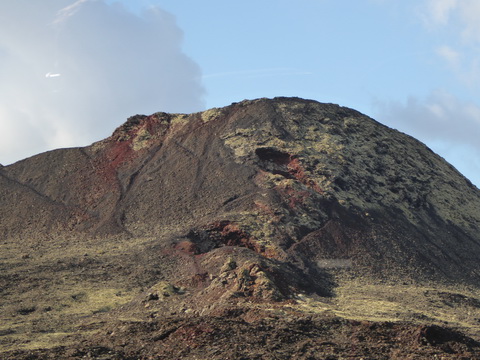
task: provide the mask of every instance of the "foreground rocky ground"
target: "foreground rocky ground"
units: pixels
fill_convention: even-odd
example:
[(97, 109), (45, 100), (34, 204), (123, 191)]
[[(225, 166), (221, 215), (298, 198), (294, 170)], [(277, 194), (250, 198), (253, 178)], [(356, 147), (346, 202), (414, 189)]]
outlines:
[[(347, 270), (336, 270), (335, 284), (330, 293), (321, 294), (298, 292), (282, 299), (281, 294), (274, 300), (276, 282), (290, 282), (282, 274), (269, 285), (262, 278), (261, 271), (250, 263), (246, 267), (233, 263), (245, 255), (252, 261), (248, 250), (227, 247), (216, 251), (228, 251), (231, 255), (218, 257), (226, 260), (218, 273), (195, 280), (180, 277), (176, 283), (161, 281), (145, 289), (138, 288), (122, 293), (120, 275), (112, 270), (111, 279), (95, 279), (77, 274), (77, 282), (56, 287), (54, 292), (49, 281), (22, 285), (25, 292), (16, 296), (19, 302), (3, 308), (1, 331), (2, 359), (305, 359), (435, 359), (480, 359), (480, 293), (473, 287), (437, 287), (367, 281), (355, 277)], [(54, 283), (56, 277), (69, 276), (86, 268), (80, 267), (67, 270), (58, 268), (58, 273), (45, 271)], [(96, 257), (100, 264), (107, 253)], [(269, 273), (266, 263), (258, 262)], [(58, 256), (62, 264), (67, 259)], [(41, 292), (48, 288), (48, 295)], [(212, 261), (204, 258), (204, 264)]]
[(319, 315), (309, 315), (299, 313), (288, 307), (277, 305), (275, 311), (266, 311), (258, 309), (230, 308), (214, 316), (169, 317), (147, 321), (122, 321), (112, 322), (93, 337), (78, 339), (74, 345), (56, 347), (46, 350), (13, 351), (2, 354), (4, 359), (223, 359), (408, 359), (480, 359), (480, 343), (454, 330), (434, 325), (418, 325), (402, 322), (377, 322), (348, 320), (333, 316)]

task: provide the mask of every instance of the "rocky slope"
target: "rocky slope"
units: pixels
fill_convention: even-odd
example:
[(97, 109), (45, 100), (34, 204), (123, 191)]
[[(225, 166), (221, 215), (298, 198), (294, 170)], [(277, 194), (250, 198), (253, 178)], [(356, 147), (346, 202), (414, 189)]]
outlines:
[[(415, 139), (384, 126), (353, 109), (294, 98), (249, 100), (191, 115), (158, 113), (149, 116), (135, 115), (108, 138), (85, 148), (55, 150), (0, 168), (0, 189), (1, 283), (4, 327), (0, 329), (7, 350), (25, 346), (28, 331), (36, 333), (37, 341), (26, 348), (52, 347), (52, 334), (73, 332), (71, 324), (86, 316), (96, 324), (89, 331), (122, 318), (150, 321), (168, 316), (196, 319), (199, 315), (214, 318), (224, 311), (239, 312), (281, 304), (281, 308), (298, 307), (305, 295), (326, 303), (333, 302), (343, 281), (361, 279), (367, 284), (418, 286), (458, 286), (470, 293), (447, 292), (470, 299), (469, 311), (476, 314), (480, 268), (480, 191), (446, 162)], [(462, 340), (467, 353), (476, 347)], [(346, 323), (345, 330), (360, 325)], [(279, 321), (293, 321), (301, 315)]]

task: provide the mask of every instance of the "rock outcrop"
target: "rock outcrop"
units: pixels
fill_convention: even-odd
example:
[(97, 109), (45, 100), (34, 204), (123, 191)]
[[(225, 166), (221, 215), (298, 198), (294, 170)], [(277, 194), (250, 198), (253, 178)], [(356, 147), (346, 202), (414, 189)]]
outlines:
[[(9, 260), (13, 267), (5, 266), (1, 284), (7, 294), (14, 294), (12, 281), (19, 278), (49, 288), (52, 275), (62, 273), (66, 282), (91, 284), (85, 287), (117, 289), (117, 293), (139, 287), (144, 291), (116, 310), (118, 318), (127, 313), (141, 318), (147, 308), (149, 316), (180, 314), (216, 316), (233, 304), (248, 301), (294, 303), (298, 294), (333, 295), (336, 276), (354, 277), (379, 282), (413, 284), (460, 284), (477, 287), (480, 279), (480, 191), (449, 164), (417, 140), (387, 127), (352, 109), (295, 98), (276, 98), (239, 102), (226, 107), (188, 115), (160, 113), (132, 116), (108, 138), (86, 147), (51, 151), (0, 168), (0, 235), (4, 242), (6, 258), (12, 259), (22, 250), (21, 260)], [(64, 249), (61, 260), (51, 261), (52, 253), (59, 254)], [(33, 300), (38, 292), (29, 289), (24, 293)], [(37, 278), (31, 274), (40, 273), (49, 275)], [(103, 285), (93, 281), (102, 278)]]
[(85, 148), (59, 150), (41, 154), (1, 169), (2, 209), (0, 231), (2, 238), (54, 236), (63, 236), (65, 232), (102, 236), (125, 234), (132, 237), (166, 237), (175, 242), (190, 246), (192, 255), (204, 254), (223, 245), (245, 247), (266, 257), (301, 264), (306, 261), (325, 267), (347, 264), (362, 273), (429, 279), (478, 280), (480, 275), (477, 264), (480, 254), (480, 194), (478, 189), (441, 158), (415, 139), (384, 126), (353, 110), (335, 105), (290, 98), (275, 98), (241, 102), (227, 107), (190, 115), (158, 113), (150, 116), (133, 116), (107, 139)]

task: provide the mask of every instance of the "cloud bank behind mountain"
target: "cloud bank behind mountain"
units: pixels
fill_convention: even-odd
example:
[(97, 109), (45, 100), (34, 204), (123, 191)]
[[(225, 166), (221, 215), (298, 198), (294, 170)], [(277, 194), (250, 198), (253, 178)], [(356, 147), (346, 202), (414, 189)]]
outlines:
[(174, 16), (158, 7), (146, 8), (140, 15), (131, 13), (118, 3), (109, 4), (99, 0), (46, 0), (39, 2), (17, 0), (0, 4), (0, 162), (4, 165), (34, 154), (54, 148), (85, 145), (107, 136), (130, 115), (160, 111), (175, 112), (189, 112), (202, 110), (204, 106), (204, 90), (202, 85), (200, 68), (182, 50), (183, 33), (177, 25)]

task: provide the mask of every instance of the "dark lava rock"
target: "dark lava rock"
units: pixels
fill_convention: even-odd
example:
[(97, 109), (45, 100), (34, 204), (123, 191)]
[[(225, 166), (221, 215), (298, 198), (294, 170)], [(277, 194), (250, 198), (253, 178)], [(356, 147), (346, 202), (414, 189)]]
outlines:
[(48, 350), (40, 350), (24, 352), (17, 351), (4, 354), (4, 360), (67, 359), (247, 359), (397, 359), (478, 359), (480, 355), (480, 343), (457, 332), (436, 326), (421, 326), (403, 323), (379, 323), (351, 321), (342, 319), (313, 316), (308, 317), (292, 314), (286, 317), (263, 317), (266, 315), (259, 313), (252, 317), (225, 314), (215, 317), (194, 317), (186, 319), (168, 318), (147, 323), (125, 322), (106, 328), (92, 340), (85, 341), (75, 347), (70, 348), (60, 347)]
[[(53, 332), (54, 325), (42, 326), (57, 312), (64, 330), (75, 318), (63, 317), (63, 309), (86, 303), (107, 289), (117, 289), (115, 297), (126, 291), (140, 291), (133, 300), (115, 309), (104, 320), (107, 327), (118, 318), (141, 318), (139, 325), (123, 325), (124, 335), (81, 340), (88, 345), (68, 348), (70, 358), (169, 358), (168, 348), (179, 358), (226, 358), (317, 358), (317, 353), (334, 359), (339, 350), (368, 358), (375, 353), (383, 355), (375, 358), (405, 358), (405, 351), (387, 339), (389, 335), (416, 341), (414, 348), (429, 357), (437, 351), (421, 348), (445, 346), (439, 353), (472, 354), (477, 345), (439, 329), (378, 325), (380, 339), (375, 338), (376, 325), (344, 321), (344, 330), (335, 330), (336, 319), (324, 326), (320, 320), (281, 319), (276, 322), (241, 320), (238, 314), (256, 304), (292, 304), (297, 293), (334, 296), (335, 278), (339, 273), (393, 283), (459, 284), (478, 287), (480, 276), (480, 191), (454, 168), (420, 142), (351, 109), (292, 97), (246, 101), (190, 115), (161, 113), (132, 116), (108, 138), (86, 147), (51, 151), (0, 168), (0, 231), (5, 259), (21, 259), (0, 265), (3, 302), (15, 315), (15, 305), (22, 295), (27, 307), (45, 301), (35, 308), (50, 307), (49, 318), (36, 311), (21, 316), (34, 318), (39, 333)], [(57, 308), (51, 306), (65, 291), (70, 301)], [(39, 352), (38, 358), (55, 358), (58, 347), (50, 352)], [(217, 314), (230, 311), (236, 314), (234, 320), (224, 319)], [(110, 312), (108, 305), (93, 310), (94, 315)], [(81, 283), (80, 297), (67, 292)], [(173, 325), (165, 327), (164, 316), (174, 316)], [(346, 344), (353, 333), (359, 334), (354, 346)], [(341, 340), (331, 342), (325, 333), (330, 331)], [(6, 358), (23, 357), (18, 352)], [(255, 340), (245, 337), (259, 333)], [(131, 333), (142, 332), (130, 340)]]
[(349, 264), (363, 274), (432, 279), (479, 281), (478, 260), (480, 256), (480, 194), (478, 189), (441, 158), (415, 139), (380, 124), (356, 111), (344, 107), (293, 98), (277, 98), (240, 102), (227, 107), (189, 115), (159, 113), (149, 116), (137, 115), (132, 117), (109, 138), (88, 147), (47, 152), (3, 168), (0, 174), (1, 187), (0, 232), (2, 238), (60, 236), (66, 231), (105, 236), (121, 233), (134, 237), (156, 236), (161, 237), (182, 233), (192, 242), (196, 253), (205, 253), (220, 246), (242, 246), (270, 258), (293, 261), (301, 265), (305, 262), (321, 264)]

